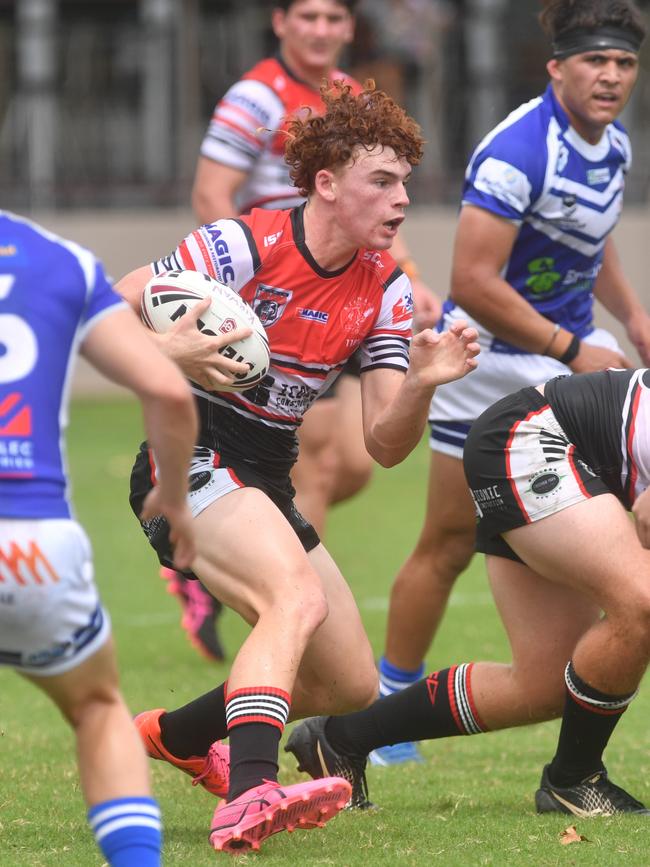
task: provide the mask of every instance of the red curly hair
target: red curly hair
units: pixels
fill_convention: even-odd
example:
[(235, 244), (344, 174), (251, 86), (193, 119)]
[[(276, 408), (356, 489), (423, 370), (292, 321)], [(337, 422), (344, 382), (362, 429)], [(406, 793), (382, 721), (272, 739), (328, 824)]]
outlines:
[(419, 125), (384, 92), (376, 90), (374, 81), (368, 79), (362, 92), (354, 96), (351, 87), (340, 80), (321, 85), (321, 95), (327, 111), (322, 115), (308, 114), (307, 118), (293, 118), (288, 125), (288, 137), (285, 149), (285, 159), (289, 166), (292, 182), (304, 197), (313, 192), (316, 173), (325, 168), (331, 169), (347, 164), (354, 156), (359, 147), (369, 150), (378, 145), (393, 149), (398, 158), (404, 158), (413, 167), (421, 161), (424, 142)]

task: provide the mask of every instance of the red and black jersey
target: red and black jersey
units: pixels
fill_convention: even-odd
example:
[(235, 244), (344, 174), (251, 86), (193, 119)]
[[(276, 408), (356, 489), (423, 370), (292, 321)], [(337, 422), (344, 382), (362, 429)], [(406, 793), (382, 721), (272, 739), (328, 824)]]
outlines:
[[(320, 115), (325, 108), (319, 90), (295, 77), (279, 56), (260, 61), (229, 89), (216, 107), (201, 146), (201, 156), (246, 173), (246, 179), (236, 194), (236, 204), (240, 212), (245, 213), (256, 207), (275, 209), (295, 206), (304, 200), (292, 183), (284, 156), (287, 124), (292, 117), (310, 111)], [(357, 93), (362, 89), (360, 84), (337, 68), (329, 74), (330, 81), (343, 80)]]
[(237, 291), (254, 309), (268, 333), (272, 361), (268, 376), (259, 386), (242, 393), (214, 393), (192, 386), (201, 403), (230, 408), (241, 417), (277, 430), (295, 430), (314, 399), (332, 383), (355, 350), (360, 350), (361, 372), (382, 368), (407, 370), (411, 332), (412, 292), (410, 282), (387, 252), (360, 249), (346, 266), (335, 271), (324, 271), (314, 260), (305, 243), (303, 217), (304, 206), (288, 211), (255, 210), (243, 218), (220, 220), (197, 229), (184, 239), (172, 254), (152, 264), (155, 273), (173, 269), (195, 270), (208, 274)]

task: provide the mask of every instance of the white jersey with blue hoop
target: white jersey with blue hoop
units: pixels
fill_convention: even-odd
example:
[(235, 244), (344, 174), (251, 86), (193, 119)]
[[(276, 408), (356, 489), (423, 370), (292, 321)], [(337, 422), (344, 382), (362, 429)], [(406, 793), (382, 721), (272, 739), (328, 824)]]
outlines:
[(0, 518), (68, 518), (72, 516), (65, 465), (63, 433), (67, 423), (67, 399), (73, 364), (78, 345), (101, 317), (125, 303), (113, 290), (100, 262), (87, 250), (48, 232), (28, 220), (0, 210)]
[[(623, 200), (624, 178), (632, 160), (628, 135), (618, 122), (608, 125), (597, 145), (589, 144), (576, 133), (549, 85), (544, 94), (519, 107), (485, 137), (474, 152), (467, 168), (462, 203), (487, 210), (518, 225), (519, 231), (503, 273), (504, 279), (541, 314), (583, 339), (593, 331), (593, 286), (601, 266), (606, 239), (619, 220)], [(480, 341), (484, 350), (521, 354), (522, 350), (495, 337), (479, 324)], [(448, 300), (445, 305), (446, 318), (472, 318)]]

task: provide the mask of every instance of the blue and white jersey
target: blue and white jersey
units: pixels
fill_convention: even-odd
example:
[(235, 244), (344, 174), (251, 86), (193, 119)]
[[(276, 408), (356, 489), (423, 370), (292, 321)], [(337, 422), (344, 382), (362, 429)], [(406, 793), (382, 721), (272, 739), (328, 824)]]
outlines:
[[(631, 151), (628, 135), (619, 123), (609, 124), (597, 145), (589, 144), (576, 133), (549, 85), (543, 95), (519, 107), (485, 137), (475, 151), (467, 168), (462, 203), (483, 208), (520, 226), (511, 254), (502, 274), (505, 280), (541, 314), (582, 338), (593, 332), (593, 285), (601, 267), (606, 239), (617, 223), (621, 214), (625, 174), (630, 167)], [(484, 349), (498, 352), (521, 353), (520, 349), (495, 338), (479, 325), (480, 340)], [(467, 317), (452, 301), (446, 301), (445, 310), (452, 318)]]
[(63, 436), (67, 421), (67, 399), (73, 364), (79, 343), (100, 318), (125, 303), (113, 290), (100, 263), (89, 251), (49, 233), (25, 219), (0, 210), (0, 518), (68, 518), (72, 516), (68, 495)]

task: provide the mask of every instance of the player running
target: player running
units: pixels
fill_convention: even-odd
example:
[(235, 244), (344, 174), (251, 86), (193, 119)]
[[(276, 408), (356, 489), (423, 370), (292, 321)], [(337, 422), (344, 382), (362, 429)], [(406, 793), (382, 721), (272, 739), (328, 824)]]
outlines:
[(10, 666), (44, 691), (55, 702), (75, 732), (82, 793), (88, 806), (88, 822), (107, 862), (116, 867), (156, 867), (160, 864), (161, 826), (159, 806), (151, 797), (145, 753), (119, 690), (109, 616), (100, 602), (94, 581), (90, 541), (74, 518), (69, 495), (63, 439), (70, 379), (77, 350), (110, 379), (133, 390), (142, 402), (146, 430), (158, 459), (163, 480), (142, 503), (142, 518), (163, 514), (170, 527), (171, 555), (179, 568), (188, 567), (195, 555), (191, 516), (186, 502), (188, 469), (197, 426), (191, 393), (177, 368), (155, 348), (139, 322), (110, 285), (98, 260), (88, 251), (14, 215), (0, 211), (0, 242), (3, 254), (0, 282), (0, 397), (3, 419), (0, 431), (0, 620), (0, 665)]
[[(301, 205), (305, 198), (293, 183), (284, 156), (288, 125), (293, 116), (304, 115), (307, 108), (320, 115), (325, 109), (319, 89), (323, 81), (344, 80), (357, 94), (363, 87), (338, 68), (340, 56), (353, 37), (356, 0), (275, 0), (272, 5), (270, 25), (278, 41), (276, 53), (259, 61), (228, 89), (216, 106), (201, 146), (192, 195), (195, 214), (202, 224), (251, 212), (252, 208), (283, 209)], [(358, 363), (354, 357), (334, 384), (314, 403), (299, 430), (300, 454), (291, 471), (298, 507), (322, 536), (329, 507), (358, 493), (370, 480), (374, 463), (363, 443)], [(217, 660), (223, 658), (224, 648), (214, 628), (221, 604), (202, 589), (200, 582), (189, 582), (180, 574), (173, 575), (163, 568), (169, 589), (181, 600), (184, 612), (182, 623), (192, 641), (204, 655)], [(417, 270), (398, 235), (392, 254), (412, 281), (418, 315), (426, 325), (433, 325), (440, 315), (440, 302), (417, 277)]]
[[(228, 795), (215, 811), (210, 840), (217, 850), (255, 847), (271, 833), (297, 825), (295, 810), (282, 811), (299, 799), (306, 827), (327, 819), (348, 799), (349, 784), (335, 780), (330, 797), (294, 786), (278, 786), (277, 745), (288, 718), (367, 706), (377, 695), (377, 673), (359, 613), (348, 586), (311, 525), (295, 509), (289, 474), (297, 453), (296, 433), (304, 414), (320, 392), (333, 382), (352, 353), (360, 349), (365, 443), (371, 455), (385, 467), (401, 462), (420, 440), (431, 395), (438, 384), (470, 372), (476, 365), (475, 331), (458, 322), (450, 332), (422, 331), (411, 340), (411, 284), (388, 253), (409, 202), (405, 185), (423, 150), (420, 129), (388, 96), (369, 87), (357, 95), (340, 82), (331, 89), (323, 88), (326, 114), (292, 121), (286, 155), (295, 185), (307, 198), (306, 204), (289, 211), (255, 211), (236, 220), (220, 220), (195, 230), (172, 255), (129, 274), (119, 286), (136, 309), (151, 272), (189, 267), (229, 284), (254, 308), (266, 328), (271, 348), (271, 374), (258, 386), (239, 395), (214, 391), (244, 367), (221, 356), (185, 316), (169, 334), (156, 336), (159, 345), (179, 363), (194, 384), (202, 422), (190, 479), (190, 506), (195, 517), (198, 553), (191, 569), (211, 591), (253, 626), (235, 659), (227, 682), (175, 712), (148, 711), (137, 719), (152, 756), (162, 758), (200, 778), (211, 791)], [(133, 469), (131, 501), (136, 511), (156, 478), (148, 444), (144, 445)], [(204, 764), (212, 743), (230, 736), (230, 780)], [(169, 560), (165, 520), (146, 521), (142, 525), (163, 564)]]
[[(478, 520), (478, 550), (485, 553), (492, 591), (511, 644), (513, 660), (509, 665), (483, 662), (455, 665), (435, 672), (401, 692), (382, 699), (366, 710), (345, 716), (307, 720), (295, 728), (285, 748), (295, 754), (302, 769), (317, 777), (333, 766), (360, 785), (368, 752), (398, 742), (476, 734), (563, 717), (555, 758), (544, 767), (535, 797), (536, 811), (572, 814), (583, 818), (621, 813), (650, 814), (642, 803), (609, 780), (602, 755), (619, 720), (636, 695), (650, 655), (650, 370), (614, 370), (554, 378), (544, 386), (524, 388), (492, 405), (474, 424), (465, 443), (464, 462)], [(630, 521), (626, 509), (632, 509), (637, 523)]]

